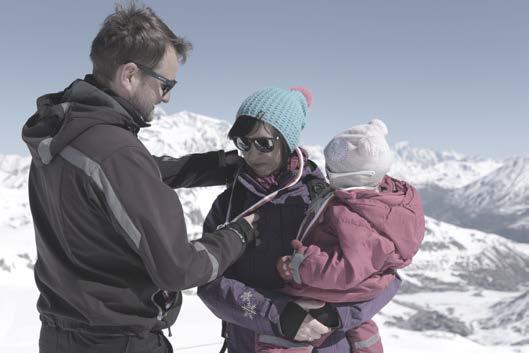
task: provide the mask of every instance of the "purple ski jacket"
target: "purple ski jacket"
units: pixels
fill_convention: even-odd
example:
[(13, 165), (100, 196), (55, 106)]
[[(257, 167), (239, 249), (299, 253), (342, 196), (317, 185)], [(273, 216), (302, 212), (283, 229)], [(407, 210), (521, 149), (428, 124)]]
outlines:
[[(226, 336), (229, 353), (254, 353), (256, 342), (265, 339), (269, 342), (286, 347), (293, 347), (297, 345), (281, 337), (278, 327), (279, 318), (284, 308), (293, 298), (277, 291), (285, 286), (275, 267), (278, 258), (293, 253), (290, 243), (295, 237), (310, 202), (308, 180), (323, 179), (322, 174), (313, 162), (309, 161), (305, 167), (300, 182), (282, 192), (273, 200), (257, 210), (259, 217), (257, 228), (259, 239), (258, 245), (253, 248), (248, 248), (241, 258), (228, 268), (223, 276), (199, 288), (198, 295), (215, 315), (226, 322)], [(324, 353), (349, 353), (351, 348), (344, 335), (348, 330), (371, 318), (385, 306), (397, 292), (400, 285), (400, 279), (396, 278), (375, 299), (359, 303), (333, 303), (340, 320), (340, 326), (313, 352)], [(265, 190), (246, 173), (241, 173), (232, 186), (217, 197), (204, 223), (204, 230), (209, 231), (233, 218), (270, 192)], [(286, 185), (286, 180), (280, 181), (280, 185)]]

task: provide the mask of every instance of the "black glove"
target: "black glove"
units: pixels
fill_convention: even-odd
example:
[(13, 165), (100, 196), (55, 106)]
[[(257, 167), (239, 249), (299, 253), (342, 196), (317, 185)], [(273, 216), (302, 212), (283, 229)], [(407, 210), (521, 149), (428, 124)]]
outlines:
[(321, 323), (326, 326), (333, 329), (337, 328), (339, 326), (340, 322), (337, 311), (334, 307), (327, 303), (322, 308), (309, 310), (309, 314)]
[(311, 309), (319, 306), (320, 301), (308, 299), (300, 299), (293, 302), (289, 302), (283, 311), (280, 316), (280, 329), (282, 335), (287, 338), (292, 340), (308, 342), (316, 340), (320, 338), (324, 335), (330, 333), (332, 329), (315, 319), (310, 313)]
[(289, 302), (285, 307), (283, 311), (280, 316), (280, 329), (283, 336), (291, 340), (293, 340), (297, 333), (299, 329), (307, 314), (305, 310), (295, 302)]
[(218, 227), (217, 229), (229, 229), (238, 235), (243, 243), (247, 246), (254, 246), (257, 238), (257, 232), (244, 218), (240, 218), (240, 219), (234, 222), (228, 223)]

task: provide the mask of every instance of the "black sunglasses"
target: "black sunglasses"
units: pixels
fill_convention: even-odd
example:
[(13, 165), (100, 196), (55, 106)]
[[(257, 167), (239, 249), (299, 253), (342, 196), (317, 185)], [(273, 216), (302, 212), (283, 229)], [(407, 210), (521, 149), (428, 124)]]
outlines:
[(270, 138), (266, 137), (248, 138), (250, 137), (236, 137), (233, 139), (235, 144), (237, 148), (243, 152), (248, 152), (251, 148), (252, 143), (257, 150), (263, 153), (268, 153), (274, 150), (275, 144), (280, 138), (279, 136)]
[(140, 64), (134, 62), (134, 63), (141, 71), (150, 76), (161, 81), (162, 83), (161, 87), (162, 89), (163, 95), (161, 96), (164, 96), (175, 86), (177, 82), (176, 80), (172, 80), (165, 77), (156, 73), (153, 69)]

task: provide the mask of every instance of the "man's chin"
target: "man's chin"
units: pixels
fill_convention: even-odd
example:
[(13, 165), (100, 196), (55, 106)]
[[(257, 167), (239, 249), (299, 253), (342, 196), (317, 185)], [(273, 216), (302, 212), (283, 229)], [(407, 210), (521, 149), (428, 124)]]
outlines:
[(146, 122), (151, 122), (154, 118), (154, 110), (153, 108), (150, 112), (143, 117)]

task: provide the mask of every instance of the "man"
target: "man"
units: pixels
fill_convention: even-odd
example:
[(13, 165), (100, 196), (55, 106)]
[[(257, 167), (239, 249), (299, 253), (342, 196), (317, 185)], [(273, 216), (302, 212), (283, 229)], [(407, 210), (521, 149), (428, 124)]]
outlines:
[(188, 242), (182, 207), (176, 194), (164, 181), (173, 187), (219, 184), (228, 172), (222, 154), (191, 155), (179, 160), (153, 158), (136, 136), (140, 128), (148, 126), (155, 104), (169, 101), (180, 64), (184, 62), (191, 44), (173, 33), (150, 8), (137, 8), (132, 2), (128, 7), (117, 7), (116, 12), (107, 18), (92, 44), (93, 75), (75, 81), (62, 92), (46, 95), (37, 100), (38, 110), (23, 127), (23, 137), (33, 157), (29, 179), (29, 196), (35, 229), (38, 258), (35, 267), (35, 278), (40, 294), (37, 305), (42, 323), (39, 347), (42, 352), (165, 352), (172, 349), (160, 330), (170, 327), (176, 319), (182, 302), (180, 290), (204, 284), (215, 279), (241, 255), (254, 238), (253, 215), (226, 225), (194, 242)]

